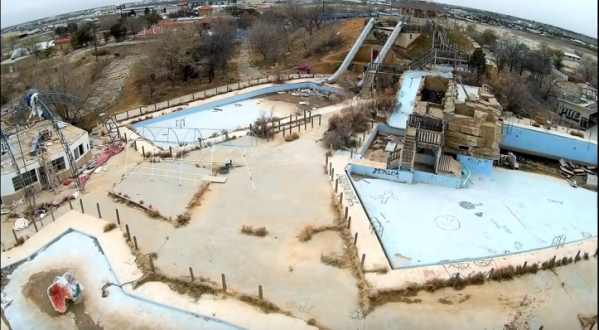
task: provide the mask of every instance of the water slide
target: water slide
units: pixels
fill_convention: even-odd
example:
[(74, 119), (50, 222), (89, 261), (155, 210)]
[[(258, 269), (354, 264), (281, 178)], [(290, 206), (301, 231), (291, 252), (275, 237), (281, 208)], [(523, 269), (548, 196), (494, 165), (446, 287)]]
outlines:
[[(373, 63), (374, 64), (381, 64), (387, 55), (387, 54), (395, 42), (401, 32), (403, 22), (399, 21), (392, 32), (387, 39)], [(358, 82), (358, 87), (362, 87), (364, 79), (363, 79)]]
[(366, 39), (369, 34), (372, 30), (375, 24), (375, 18), (371, 18), (366, 25), (356, 41), (348, 53), (346, 57), (335, 73), (325, 80), (328, 83), (333, 83), (337, 81), (347, 69), (363, 43)]

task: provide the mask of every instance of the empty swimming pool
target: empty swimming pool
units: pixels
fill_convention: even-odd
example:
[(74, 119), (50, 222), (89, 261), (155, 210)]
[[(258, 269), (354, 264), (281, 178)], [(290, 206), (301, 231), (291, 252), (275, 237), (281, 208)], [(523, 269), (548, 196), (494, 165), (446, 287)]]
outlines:
[(384, 180), (365, 177), (359, 180), (351, 180), (378, 235), (393, 268), (415, 267), (471, 259), (477, 259), (534, 250), (579, 240), (597, 235), (597, 196), (595, 192), (570, 187), (564, 180), (541, 175), (495, 168), (491, 177), (473, 176), (470, 188), (457, 189), (425, 184), (405, 184)]

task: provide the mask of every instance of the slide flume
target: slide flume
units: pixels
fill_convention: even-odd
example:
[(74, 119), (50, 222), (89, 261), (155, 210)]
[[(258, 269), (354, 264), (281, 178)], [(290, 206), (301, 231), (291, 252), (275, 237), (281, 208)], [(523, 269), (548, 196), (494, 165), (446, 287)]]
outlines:
[[(399, 21), (392, 32), (387, 39), (384, 45), (374, 61), (373, 64), (382, 64), (382, 63), (386, 56), (389, 51), (395, 42), (395, 41), (401, 32), (402, 27), (403, 23), (402, 21)], [(365, 79), (363, 79), (358, 82), (358, 87), (362, 87), (364, 80)]]
[(371, 18), (366, 25), (356, 41), (348, 53), (346, 57), (335, 73), (325, 80), (328, 83), (332, 83), (336, 82), (347, 69), (351, 63), (357, 52), (373, 28), (375, 23), (375, 18)]

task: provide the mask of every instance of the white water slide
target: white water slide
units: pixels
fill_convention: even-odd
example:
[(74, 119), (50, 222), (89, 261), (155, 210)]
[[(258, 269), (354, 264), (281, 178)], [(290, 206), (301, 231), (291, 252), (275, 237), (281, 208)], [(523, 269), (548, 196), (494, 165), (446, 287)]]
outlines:
[(371, 18), (366, 25), (356, 41), (348, 53), (346, 57), (335, 73), (325, 80), (328, 83), (333, 83), (337, 81), (347, 69), (360, 48), (367, 37), (372, 30), (375, 24), (375, 18)]
[[(373, 64), (382, 64), (387, 54), (394, 44), (400, 33), (402, 28), (403, 22), (399, 21), (392, 32), (387, 39), (384, 45), (377, 56), (377, 57), (373, 62)], [(363, 79), (358, 82), (358, 87), (362, 87), (364, 79)]]

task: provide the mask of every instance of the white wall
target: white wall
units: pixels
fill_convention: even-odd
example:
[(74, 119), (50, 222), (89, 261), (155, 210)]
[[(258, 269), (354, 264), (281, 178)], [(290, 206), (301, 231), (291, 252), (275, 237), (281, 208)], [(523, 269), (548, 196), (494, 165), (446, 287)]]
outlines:
[[(1, 179), (0, 188), (0, 196), (13, 195), (15, 192), (13, 184), (12, 179), (18, 175), (13, 171), (1, 175)], [(89, 149), (89, 136), (87, 132), (81, 136), (75, 142), (71, 144), (70, 148), (74, 155), (74, 151), (79, 145), (83, 143), (84, 147), (84, 155)], [(60, 150), (62, 151), (57, 152), (50, 156), (49, 160), (52, 161), (64, 156), (65, 165), (67, 170), (70, 166), (67, 159), (66, 159), (64, 150)], [(39, 162), (36, 160), (25, 167), (22, 166), (22, 161), (19, 170), (24, 173), (33, 169), (38, 169), (40, 166)], [(39, 181), (39, 171), (37, 171), (37, 176)], [(76, 161), (79, 159), (75, 159)]]

